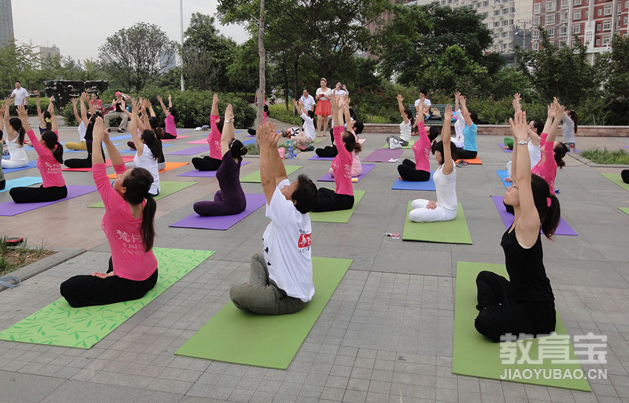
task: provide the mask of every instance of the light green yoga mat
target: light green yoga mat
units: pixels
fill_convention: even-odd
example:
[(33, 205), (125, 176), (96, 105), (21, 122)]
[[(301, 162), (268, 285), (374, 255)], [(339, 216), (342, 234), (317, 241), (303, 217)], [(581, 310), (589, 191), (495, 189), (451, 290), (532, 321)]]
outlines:
[(418, 241), (459, 244), (472, 244), (472, 240), (462, 207), (460, 203), (458, 205), (457, 215), (455, 219), (450, 221), (421, 223), (412, 222), (408, 217), (408, 213), (412, 210), (411, 202), (409, 202), (406, 214), (404, 230), (402, 236), (402, 240), (413, 241)]
[[(179, 191), (196, 184), (196, 182), (178, 181), (160, 181), (160, 192), (158, 196), (154, 197), (154, 200), (158, 200), (165, 197), (173, 194)], [(87, 206), (93, 208), (104, 208), (104, 203), (102, 201)]]
[[(411, 140), (408, 145), (400, 147), (403, 149), (411, 149), (415, 142), (415, 140)], [(389, 144), (385, 144), (382, 148), (388, 149), (389, 148)]]
[(361, 200), (365, 193), (365, 190), (354, 190), (354, 204), (351, 209), (334, 211), (324, 212), (310, 212), (309, 214), (312, 222), (319, 222), (342, 223), (347, 223), (353, 214), (357, 205)]
[[(258, 170), (240, 178), (240, 182), (243, 183), (261, 183), (261, 180), (260, 171)], [(288, 176), (289, 175), (293, 173), (303, 166), (300, 165), (285, 165), (285, 169)]]
[[(452, 373), (464, 375), (500, 380), (506, 368), (533, 371), (542, 369), (548, 371), (555, 368), (560, 369), (564, 374), (566, 370), (582, 370), (581, 364), (552, 364), (548, 358), (541, 364), (524, 363), (520, 364), (502, 364), (500, 356), (500, 347), (502, 343), (493, 343), (475, 330), (474, 321), (478, 313), (475, 307), (477, 303), (477, 292), (475, 280), (479, 272), (485, 270), (494, 272), (508, 278), (505, 266), (501, 264), (494, 264), (467, 262), (458, 262), (457, 267), (452, 369)], [(581, 379), (537, 379), (533, 376), (529, 379), (504, 379), (516, 382), (588, 391), (591, 390), (587, 380)], [(532, 359), (537, 359), (539, 339), (524, 340), (523, 343), (533, 343), (528, 356)], [(556, 330), (557, 334), (567, 334), (565, 327), (558, 312)], [(576, 359), (572, 343), (569, 343), (570, 359)], [(518, 353), (517, 360), (523, 356)]]
[(241, 311), (230, 302), (221, 310), (174, 354), (254, 366), (280, 369), (286, 369), (290, 363), (352, 263), (352, 259), (340, 259), (313, 257), (313, 271), (315, 290), (315, 295), (305, 308), (294, 314), (273, 316), (252, 314)]
[(153, 248), (154, 253), (158, 261), (158, 280), (156, 286), (141, 299), (102, 306), (96, 306), (80, 308), (72, 308), (65, 299), (61, 298), (45, 307), (0, 333), (0, 339), (12, 341), (89, 349), (107, 335), (189, 272), (215, 253), (210, 251), (158, 248)]
[(629, 207), (619, 207), (620, 210), (624, 212), (624, 213), (629, 215)]
[(601, 175), (613, 182), (624, 189), (628, 191), (629, 191), (629, 184), (627, 184), (623, 182), (620, 174), (616, 173), (601, 173)]

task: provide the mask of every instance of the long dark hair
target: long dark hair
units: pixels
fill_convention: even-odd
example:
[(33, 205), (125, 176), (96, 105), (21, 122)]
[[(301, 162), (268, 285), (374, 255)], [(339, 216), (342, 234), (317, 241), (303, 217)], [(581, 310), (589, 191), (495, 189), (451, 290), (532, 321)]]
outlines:
[[(125, 178), (122, 184), (127, 190), (123, 195), (123, 199), (132, 204), (141, 204), (144, 199), (147, 195), (153, 182), (153, 177), (149, 171), (144, 168), (136, 167)], [(141, 233), (143, 244), (145, 248), (145, 252), (149, 252), (152, 249), (155, 235), (154, 218), (156, 210), (156, 203), (152, 197), (148, 197), (142, 213)]]
[(51, 115), (49, 111), (47, 109), (43, 114), (44, 121), (46, 126), (46, 130), (52, 130)]
[[(440, 151), (442, 158), (441, 166), (445, 163), (443, 140), (438, 142), (433, 142), (431, 146), (431, 151), (434, 155), (436, 151)], [(451, 156), (453, 160), (456, 160), (458, 156), (457, 149), (454, 143), (450, 142), (450, 146)]]
[(173, 116), (175, 120), (177, 120), (178, 114), (177, 110), (174, 106), (169, 108), (169, 113)]
[(542, 230), (545, 236), (550, 239), (554, 233), (560, 221), (560, 205), (556, 196), (551, 194), (549, 185), (544, 179), (537, 175), (533, 174), (531, 176), (531, 184), (534, 202), (536, 208), (540, 219)]
[(157, 117), (151, 116), (153, 117), (149, 117), (149, 123), (151, 127), (151, 128), (159, 139), (163, 139), (165, 134), (164, 130), (159, 124), (159, 120)]
[(21, 120), (19, 119), (21, 118), (17, 118), (13, 117), (15, 118), (10, 118), (9, 123), (12, 127), (18, 134), (18, 143), (23, 147), (25, 135), (26, 133)]
[(230, 149), (231, 154), (233, 158), (240, 158), (246, 154), (248, 150), (239, 139), (233, 139), (229, 147)]
[(565, 167), (565, 162), (563, 161), (563, 157), (565, 156), (568, 151), (568, 147), (565, 143), (561, 142), (559, 145), (555, 146), (553, 144), (554, 148), (554, 158), (557, 164), (557, 166), (561, 169), (564, 165)]
[(63, 163), (63, 147), (58, 141), (58, 137), (56, 133), (50, 130), (47, 130), (42, 133), (41, 138), (45, 142), (46, 146), (51, 152), (54, 158), (61, 164)]
[(344, 131), (342, 135), (342, 140), (344, 144), (347, 151), (350, 152), (355, 151), (358, 153), (362, 151), (362, 147), (361, 144), (356, 141), (356, 138), (354, 134), (348, 131)]
[(578, 117), (577, 113), (573, 110), (571, 110), (568, 114), (572, 120), (574, 124), (574, 131), (576, 135), (578, 128)]
[(158, 160), (162, 147), (161, 143), (156, 137), (156, 133), (153, 131), (148, 129), (144, 129), (141, 135), (141, 138), (143, 141), (150, 149), (154, 159)]
[(404, 112), (407, 116), (410, 121), (411, 127), (413, 127), (415, 122), (415, 118), (414, 118), (412, 113), (410, 109), (408, 109), (408, 108), (404, 110)]

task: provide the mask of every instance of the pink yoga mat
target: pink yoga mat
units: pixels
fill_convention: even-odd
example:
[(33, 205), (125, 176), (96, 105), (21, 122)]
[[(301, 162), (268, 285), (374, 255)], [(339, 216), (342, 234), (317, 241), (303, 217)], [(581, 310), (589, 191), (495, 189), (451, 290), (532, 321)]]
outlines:
[(36, 203), (23, 203), (17, 204), (12, 201), (3, 203), (0, 204), (0, 216), (14, 216), (20, 214), (53, 204), (90, 193), (97, 190), (95, 186), (88, 186), (71, 185), (67, 186), (68, 194), (66, 198), (55, 201)]
[(391, 150), (389, 149), (378, 149), (373, 151), (370, 155), (363, 159), (363, 161), (368, 162), (389, 162), (390, 159), (395, 159), (399, 158), (402, 154), (404, 150), (398, 149)]
[[(360, 181), (375, 167), (375, 164), (361, 164), (362, 166), (362, 174), (355, 178), (357, 178), (359, 182)], [(328, 173), (322, 177), (318, 179), (318, 181), (329, 182), (334, 182), (334, 178), (329, 174), (331, 173)]]
[[(216, 175), (216, 171), (204, 171), (192, 170), (176, 176), (187, 177), (215, 177)], [(241, 166), (251, 163), (248, 161), (242, 161)]]
[(181, 135), (177, 134), (179, 135), (174, 139), (162, 139), (162, 142), (166, 142), (181, 139), (191, 137), (190, 135)]
[[(491, 196), (494, 203), (505, 226), (505, 228), (509, 228), (512, 224), (514, 220), (514, 216), (508, 212), (507, 212), (503, 202), (504, 196)], [(555, 236), (556, 235), (579, 236), (569, 225), (562, 217), (555, 232)]]
[(245, 210), (241, 213), (233, 215), (208, 217), (202, 217), (194, 213), (170, 225), (170, 227), (206, 229), (217, 230), (226, 230), (234, 225), (261, 207), (266, 204), (266, 199), (264, 194), (245, 194), (247, 205)]
[(202, 138), (204, 139), (200, 139), (192, 141), (189, 141), (186, 143), (191, 144), (204, 144), (208, 145), (208, 149), (209, 151), (209, 146), (206, 138)]
[(193, 147), (168, 153), (167, 155), (180, 155), (189, 156), (201, 153), (208, 152), (208, 146), (197, 146)]

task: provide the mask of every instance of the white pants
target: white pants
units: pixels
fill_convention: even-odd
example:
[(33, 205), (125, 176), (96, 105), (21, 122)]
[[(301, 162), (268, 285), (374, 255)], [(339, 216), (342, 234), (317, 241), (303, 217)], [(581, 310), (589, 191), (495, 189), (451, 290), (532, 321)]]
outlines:
[[(166, 163), (164, 162), (160, 162), (162, 163), (158, 163), (158, 171), (161, 171), (165, 169), (166, 167)], [(129, 169), (135, 168), (136, 166), (134, 162), (129, 162), (125, 164), (126, 168)]]
[(13, 168), (17, 168), (24, 167), (28, 166), (29, 162), (27, 158), (27, 160), (18, 160), (6, 159), (2, 159), (2, 160), (1, 164), (2, 168), (8, 168), (6, 169)]
[(428, 222), (449, 221), (456, 218), (457, 210), (449, 210), (437, 205), (436, 209), (431, 209), (425, 208), (429, 201), (426, 199), (416, 199), (412, 201), (412, 208), (414, 209), (409, 212), (409, 219), (414, 222)]
[(507, 168), (508, 178), (511, 178), (511, 173), (512, 161), (509, 161), (506, 166)]

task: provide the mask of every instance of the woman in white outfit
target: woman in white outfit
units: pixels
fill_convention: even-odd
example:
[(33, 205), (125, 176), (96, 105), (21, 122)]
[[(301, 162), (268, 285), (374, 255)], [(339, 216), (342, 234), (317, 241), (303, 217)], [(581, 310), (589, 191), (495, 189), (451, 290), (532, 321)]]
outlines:
[(10, 157), (9, 159), (1, 159), (1, 167), (6, 169), (13, 168), (19, 168), (28, 166), (29, 160), (25, 150), (24, 149), (24, 144), (26, 132), (19, 118), (9, 118), (9, 111), (10, 99), (5, 100), (4, 119), (4, 123), (7, 133), (6, 142)]
[[(452, 220), (456, 217), (458, 205), (456, 190), (456, 173), (454, 161), (456, 158), (456, 148), (451, 141), (450, 125), (444, 123), (441, 134), (441, 140), (433, 146), (432, 151), (439, 165), (432, 177), (436, 188), (437, 202), (424, 199), (415, 199), (412, 203), (412, 209), (409, 213), (409, 219), (414, 222), (425, 222), (448, 221)], [(445, 118), (444, 122), (449, 122), (452, 118), (452, 106), (448, 105), (445, 111)]]

